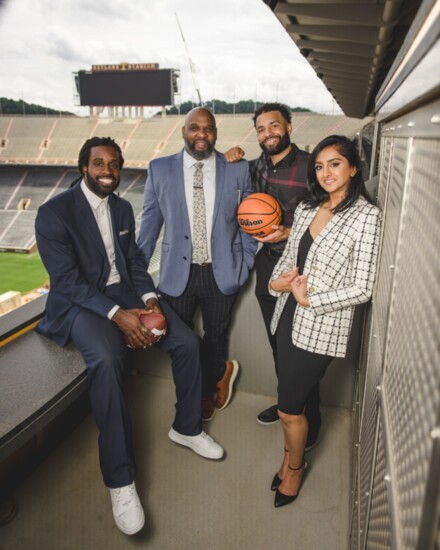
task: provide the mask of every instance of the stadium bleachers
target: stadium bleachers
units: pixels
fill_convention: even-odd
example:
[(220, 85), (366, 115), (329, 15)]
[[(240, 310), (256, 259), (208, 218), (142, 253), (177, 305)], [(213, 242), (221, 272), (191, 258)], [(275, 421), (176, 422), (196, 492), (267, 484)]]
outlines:
[(144, 187), (146, 180), (146, 170), (129, 170), (122, 173), (121, 182), (119, 189), (119, 195), (129, 201), (133, 207), (135, 218), (139, 217), (142, 211)]
[(22, 210), (20, 211), (10, 211), (2, 212), (2, 219), (5, 218), (10, 222), (0, 234), (0, 248), (18, 250), (28, 250), (35, 244), (34, 227), (35, 219), (37, 211), (33, 210), (29, 211)]
[[(216, 146), (218, 150), (224, 152), (234, 145), (238, 145), (243, 146), (246, 140), (250, 138), (253, 143), (256, 140), (250, 113), (249, 115), (238, 115), (232, 118), (224, 115), (219, 115), (216, 117), (217, 121), (218, 137)], [(248, 158), (255, 158), (249, 155), (250, 152), (246, 146), (246, 154)]]
[(7, 231), (8, 228), (14, 220), (14, 219), (17, 215), (17, 211), (11, 210), (9, 211), (2, 211), (2, 215), (0, 217), (0, 238), (3, 233)]
[(0, 169), (0, 209), (3, 210), (8, 208), (10, 203), (13, 199), (13, 195), (19, 183), (26, 175), (26, 169), (19, 166), (5, 166)]
[[(85, 140), (93, 136), (111, 136), (118, 142), (123, 150), (126, 168), (122, 173), (119, 193), (133, 204), (138, 229), (142, 208), (146, 169), (150, 160), (180, 151), (183, 145), (181, 131), (184, 117), (175, 115), (164, 118), (160, 116), (149, 119), (115, 119), (91, 117), (74, 117), (10, 116), (0, 117), (0, 209), (2, 213), (0, 227), (0, 249), (30, 249), (34, 244), (33, 225), (38, 207), (45, 201), (68, 187), (78, 175), (77, 164), (78, 152)], [(352, 119), (342, 116), (330, 116), (307, 113), (292, 113), (292, 139), (301, 148), (309, 149), (325, 136), (337, 132), (353, 138), (370, 119)], [(245, 150), (247, 159), (257, 158), (261, 152), (253, 127), (251, 114), (233, 115), (216, 115), (218, 130), (217, 150), (224, 151), (238, 144)]]
[(47, 146), (44, 150), (41, 156), (41, 162), (44, 163), (44, 161), (57, 164), (76, 164), (77, 153), (85, 140), (93, 136), (98, 123), (98, 119), (88, 118), (73, 117), (71, 118), (57, 118), (56, 123), (51, 129), (51, 133), (47, 137)]
[(56, 192), (59, 186), (66, 176), (66, 171), (62, 168), (39, 168), (33, 167), (28, 169), (22, 185), (18, 189), (14, 197), (13, 203), (10, 208), (17, 207), (23, 199), (29, 200), (27, 209), (35, 210)]
[(177, 117), (170, 117), (166, 118), (155, 118), (148, 120), (143, 120), (130, 140), (126, 149), (124, 149), (124, 155), (129, 163), (141, 163), (144, 167), (151, 160), (157, 157), (172, 154), (180, 150), (182, 146), (181, 127), (183, 122), (183, 118)]

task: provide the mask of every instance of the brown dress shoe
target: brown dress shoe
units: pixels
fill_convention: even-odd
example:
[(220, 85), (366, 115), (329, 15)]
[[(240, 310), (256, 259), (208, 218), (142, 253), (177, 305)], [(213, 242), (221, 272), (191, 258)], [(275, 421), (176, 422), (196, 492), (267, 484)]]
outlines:
[(225, 373), (222, 379), (217, 383), (216, 388), (217, 390), (215, 406), (218, 410), (224, 409), (229, 403), (232, 396), (233, 385), (238, 373), (239, 369), (239, 363), (235, 360), (227, 360), (226, 363), (226, 368)]
[(202, 421), (210, 421), (214, 417), (216, 410), (215, 401), (213, 395), (206, 395), (202, 397)]

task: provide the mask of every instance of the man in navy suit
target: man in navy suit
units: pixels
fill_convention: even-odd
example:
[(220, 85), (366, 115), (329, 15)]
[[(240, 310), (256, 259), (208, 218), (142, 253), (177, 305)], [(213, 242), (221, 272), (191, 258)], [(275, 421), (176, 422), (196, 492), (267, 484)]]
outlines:
[(50, 278), (51, 286), (44, 316), (37, 330), (63, 346), (72, 340), (81, 352), (89, 372), (89, 392), (92, 409), (99, 431), (99, 459), (104, 482), (110, 490), (114, 519), (120, 530), (127, 534), (134, 534), (144, 526), (144, 514), (134, 483), (136, 468), (134, 459), (130, 418), (122, 392), (122, 382), (127, 353), (124, 336), (132, 347), (143, 348), (151, 345), (153, 335), (140, 323), (139, 316), (147, 311), (163, 312), (167, 319), (167, 333), (155, 346), (170, 354), (177, 398), (175, 418), (169, 436), (173, 441), (190, 448), (205, 458), (220, 459), (224, 450), (201, 429), (201, 371), (198, 342), (192, 331), (182, 322), (165, 301), (159, 301), (144, 259), (135, 241), (135, 223), (131, 204), (114, 194), (119, 184), (123, 160), (121, 150), (112, 138), (94, 138), (87, 140), (80, 151), (78, 164), (81, 176), (70, 189), (53, 198), (40, 207), (36, 220), (36, 235), (39, 251)]
[(164, 298), (184, 321), (193, 329), (193, 317), (197, 308), (201, 309), (204, 333), (201, 346), (203, 381), (202, 419), (210, 420), (216, 411), (226, 407), (231, 397), (233, 384), (239, 368), (236, 360), (227, 361), (227, 333), (235, 300), (240, 289), (246, 281), (253, 266), (257, 242), (238, 228), (237, 208), (242, 199), (253, 192), (248, 163), (244, 161), (232, 164), (226, 162), (223, 155), (214, 150), (217, 134), (215, 118), (206, 108), (195, 108), (187, 114), (182, 130), (184, 150), (175, 155), (154, 160), (150, 163), (144, 198), (144, 205), (138, 243), (148, 262), (153, 254), (163, 224), (164, 230), (161, 251), (160, 278), (158, 287)]

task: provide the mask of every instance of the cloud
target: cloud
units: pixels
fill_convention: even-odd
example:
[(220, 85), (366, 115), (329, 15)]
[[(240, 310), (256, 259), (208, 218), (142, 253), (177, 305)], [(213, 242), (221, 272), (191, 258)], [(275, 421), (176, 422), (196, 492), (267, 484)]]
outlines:
[(0, 11), (0, 76), (2, 83), (2, 95), (15, 98), (22, 92), (28, 97), (45, 97), (59, 108), (78, 111), (73, 102), (72, 73), (82, 69), (89, 69), (92, 64), (128, 62), (156, 62), (163, 68), (174, 68), (181, 71), (181, 101), (196, 99), (188, 55), (177, 24), (177, 15), (184, 34), (189, 54), (194, 63), (203, 98), (207, 100), (214, 97), (228, 101), (244, 99), (270, 100), (277, 99), (290, 104), (330, 110), (332, 105), (330, 96), (271, 11), (261, 0), (188, 0), (149, 0), (145, 3), (134, 0), (79, 0), (74, 2), (54, 0), (9, 0)]

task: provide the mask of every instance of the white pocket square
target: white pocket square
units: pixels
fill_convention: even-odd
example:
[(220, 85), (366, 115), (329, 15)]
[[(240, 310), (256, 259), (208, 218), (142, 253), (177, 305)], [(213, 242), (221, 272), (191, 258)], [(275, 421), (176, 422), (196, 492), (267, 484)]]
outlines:
[(123, 230), (119, 232), (119, 236), (122, 236), (129, 233), (129, 230)]

